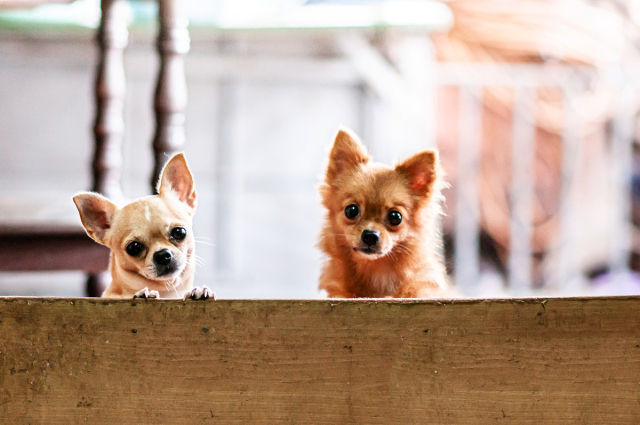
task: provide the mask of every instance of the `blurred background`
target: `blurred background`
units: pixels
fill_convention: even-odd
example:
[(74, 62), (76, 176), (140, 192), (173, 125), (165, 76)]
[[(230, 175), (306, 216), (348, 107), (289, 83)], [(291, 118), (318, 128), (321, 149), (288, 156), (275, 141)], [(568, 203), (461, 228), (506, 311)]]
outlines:
[[(216, 0), (179, 2), (189, 20), (190, 49), (184, 58), (188, 98), (185, 114), (185, 151), (196, 180), (199, 202), (194, 228), (202, 264), (197, 270), (195, 283), (212, 287), (220, 298), (323, 298), (317, 287), (322, 255), (315, 245), (324, 214), (316, 191), (337, 126), (344, 125), (359, 133), (376, 160), (390, 164), (422, 149), (438, 147), (450, 186), (445, 192), (444, 251), (452, 282), (450, 297), (561, 296), (640, 294), (640, 162), (636, 116), (640, 105), (640, 1), (533, 0), (381, 1)], [(96, 106), (94, 86), (98, 56), (96, 33), (101, 18), (99, 1), (0, 0), (0, 264), (0, 295), (81, 296), (85, 293), (86, 274), (57, 260), (46, 270), (15, 266), (28, 259), (38, 261), (57, 245), (44, 245), (44, 253), (20, 252), (13, 244), (37, 245), (22, 230), (78, 229), (79, 221), (71, 196), (92, 187), (93, 129)], [(120, 152), (110, 152), (122, 166), (121, 187), (128, 200), (149, 194), (153, 166), (154, 94), (159, 64), (156, 43), (158, 5), (153, 1), (121, 3), (120, 18), (128, 25), (128, 44), (124, 52), (125, 96), (122, 106), (123, 132)]]

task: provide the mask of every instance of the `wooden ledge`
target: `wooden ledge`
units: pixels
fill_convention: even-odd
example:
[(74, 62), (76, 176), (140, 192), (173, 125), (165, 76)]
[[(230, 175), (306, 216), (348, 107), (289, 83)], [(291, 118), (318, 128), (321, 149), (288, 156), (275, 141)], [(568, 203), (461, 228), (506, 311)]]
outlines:
[(325, 424), (357, 423), (366, 424), (484, 424), (498, 422), (518, 424), (564, 424), (577, 423), (640, 424), (640, 297), (607, 298), (407, 301), (365, 300), (353, 301), (243, 300), (196, 301), (11, 298), (0, 298), (0, 417), (3, 423), (175, 423), (263, 424), (270, 423)]
[(65, 231), (45, 231), (38, 233), (34, 228), (20, 232), (15, 228), (12, 233), (0, 231), (0, 271), (39, 271), (62, 270), (80, 270), (90, 273), (99, 273), (108, 269), (110, 250), (106, 247), (95, 243), (81, 227), (77, 232)]

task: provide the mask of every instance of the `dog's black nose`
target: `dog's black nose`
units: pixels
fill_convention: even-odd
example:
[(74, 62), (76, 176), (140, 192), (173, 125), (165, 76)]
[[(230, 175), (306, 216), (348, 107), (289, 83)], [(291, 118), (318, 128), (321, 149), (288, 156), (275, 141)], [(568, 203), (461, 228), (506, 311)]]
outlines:
[(153, 258), (154, 263), (159, 264), (157, 265), (165, 266), (169, 264), (172, 260), (172, 256), (171, 252), (167, 249), (163, 249), (154, 253)]
[(377, 244), (379, 240), (379, 232), (377, 231), (368, 230), (364, 230), (361, 235), (361, 239), (366, 245), (370, 247)]

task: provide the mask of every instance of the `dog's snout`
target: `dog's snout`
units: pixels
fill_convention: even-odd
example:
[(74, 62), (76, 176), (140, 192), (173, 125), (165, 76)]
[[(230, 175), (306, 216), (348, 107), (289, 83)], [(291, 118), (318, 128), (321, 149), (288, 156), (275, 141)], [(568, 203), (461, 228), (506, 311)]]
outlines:
[(174, 274), (178, 270), (182, 270), (181, 259), (180, 254), (172, 252), (170, 249), (165, 248), (157, 251), (153, 254), (153, 261), (154, 265), (155, 273), (157, 277), (162, 277)]
[(173, 258), (171, 252), (167, 249), (163, 249), (154, 253), (153, 258), (154, 263), (155, 263), (161, 266), (165, 266), (169, 264), (172, 260)]
[(361, 240), (369, 247), (373, 246), (377, 244), (380, 238), (380, 235), (378, 231), (370, 230), (367, 229), (362, 232), (361, 236)]

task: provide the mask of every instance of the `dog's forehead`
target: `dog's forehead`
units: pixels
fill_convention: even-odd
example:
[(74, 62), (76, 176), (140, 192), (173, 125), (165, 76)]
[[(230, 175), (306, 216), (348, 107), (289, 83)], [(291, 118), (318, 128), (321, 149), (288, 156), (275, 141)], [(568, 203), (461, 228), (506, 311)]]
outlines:
[(188, 214), (171, 200), (162, 199), (159, 195), (155, 195), (139, 199), (128, 204), (119, 210), (116, 215), (113, 227), (120, 227), (131, 230), (136, 228), (161, 229), (172, 223), (179, 222), (188, 222)]
[(388, 204), (406, 203), (411, 198), (411, 194), (407, 186), (406, 179), (391, 168), (381, 164), (374, 163), (368, 164), (357, 171), (340, 182), (340, 190), (345, 198), (351, 198), (365, 204), (372, 206), (376, 205), (382, 207)]

